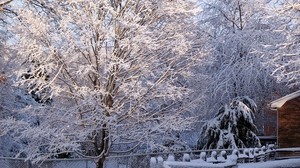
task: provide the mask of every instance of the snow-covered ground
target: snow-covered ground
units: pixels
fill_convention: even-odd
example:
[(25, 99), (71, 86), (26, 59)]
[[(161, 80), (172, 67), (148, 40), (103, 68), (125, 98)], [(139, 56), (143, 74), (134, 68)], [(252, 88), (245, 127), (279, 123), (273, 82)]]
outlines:
[(291, 159), (281, 160), (271, 161), (256, 163), (252, 163), (238, 164), (238, 168), (299, 168), (300, 166), (300, 158), (296, 159)]
[[(265, 162), (253, 163), (248, 163), (238, 164), (238, 168), (300, 168), (300, 159), (287, 159), (285, 160), (269, 161)], [(180, 167), (182, 168), (186, 166), (187, 167), (199, 168), (202, 167), (213, 168), (230, 166), (230, 164), (212, 164), (204, 162), (203, 163), (191, 162), (172, 162), (168, 161), (166, 162), (169, 167)]]
[[(196, 168), (204, 167), (208, 168), (227, 167), (250, 168), (300, 168), (300, 158), (295, 158), (280, 160), (270, 160), (266, 162), (246, 163), (238, 163), (237, 165), (237, 156), (235, 155), (229, 155), (227, 159), (220, 157), (217, 158), (219, 159), (213, 159), (216, 157), (211, 157), (207, 158), (207, 162), (202, 159), (206, 157), (200, 156), (200, 159), (192, 160), (190, 162), (182, 161), (175, 161), (174, 156), (173, 159), (170, 159), (170, 155), (167, 160), (163, 162), (163, 165), (167, 168), (186, 168), (184, 167), (193, 168), (191, 167)], [(155, 158), (153, 157), (151, 161), (152, 162), (157, 163)], [(216, 164), (213, 163), (213, 161), (220, 161), (220, 163)]]

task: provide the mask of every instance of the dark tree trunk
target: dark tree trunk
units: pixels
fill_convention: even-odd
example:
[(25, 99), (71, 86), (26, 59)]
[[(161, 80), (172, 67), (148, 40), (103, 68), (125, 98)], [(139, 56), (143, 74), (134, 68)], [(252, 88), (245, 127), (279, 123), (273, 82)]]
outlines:
[(106, 157), (104, 156), (97, 161), (97, 165), (96, 168), (104, 168), (104, 162)]
[(106, 126), (106, 124), (104, 124), (103, 127), (103, 129), (99, 130), (95, 138), (94, 148), (95, 146), (96, 155), (103, 155), (97, 160), (97, 164), (96, 168), (104, 168), (104, 162), (108, 154), (109, 146), (109, 139), (108, 132)]

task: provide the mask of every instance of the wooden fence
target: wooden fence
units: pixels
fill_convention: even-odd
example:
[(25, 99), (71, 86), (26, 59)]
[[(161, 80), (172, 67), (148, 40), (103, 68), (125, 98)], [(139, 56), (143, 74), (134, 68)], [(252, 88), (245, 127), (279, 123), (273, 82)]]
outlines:
[(300, 151), (300, 148), (276, 149), (275, 145), (271, 144), (266, 147), (264, 146), (261, 148), (249, 148), (229, 150), (206, 150), (187, 152), (182, 155), (182, 157), (178, 157), (178, 153), (170, 153), (165, 158), (160, 155), (152, 156), (150, 160), (150, 168), (161, 168), (165, 167), (170, 168), (195, 167), (208, 167), (206, 168), (215, 167), (224, 167), (228, 168), (237, 167), (237, 164), (250, 163), (271, 161), (280, 158), (276, 156), (279, 154), (277, 153), (290, 151), (295, 153)]

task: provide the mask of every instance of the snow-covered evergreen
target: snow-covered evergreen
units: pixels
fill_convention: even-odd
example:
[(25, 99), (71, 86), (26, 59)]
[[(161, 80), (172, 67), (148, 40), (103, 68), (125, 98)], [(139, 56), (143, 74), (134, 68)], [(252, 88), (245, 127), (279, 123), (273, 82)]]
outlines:
[(225, 105), (221, 107), (215, 117), (207, 122), (202, 128), (201, 131), (197, 146), (198, 149), (220, 149), (237, 148), (252, 147), (256, 147), (260, 146), (260, 140), (256, 135), (257, 129), (254, 123), (254, 114), (257, 110), (256, 104), (253, 100), (246, 96), (233, 99), (229, 106)]

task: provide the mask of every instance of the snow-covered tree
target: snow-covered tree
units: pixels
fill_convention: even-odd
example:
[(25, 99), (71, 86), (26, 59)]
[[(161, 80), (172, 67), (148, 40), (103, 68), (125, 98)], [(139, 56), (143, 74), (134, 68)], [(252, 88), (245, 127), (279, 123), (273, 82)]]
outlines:
[(31, 116), (24, 114), (19, 114), (17, 111), (30, 105), (33, 105), (34, 103), (33, 99), (24, 90), (12, 85), (15, 78), (13, 74), (14, 69), (17, 65), (14, 63), (15, 57), (14, 52), (10, 49), (8, 44), (13, 36), (9, 29), (12, 19), (16, 14), (12, 7), (13, 0), (2, 0), (0, 3), (0, 126), (0, 156), (11, 157), (15, 156), (20, 151), (22, 147), (26, 142), (21, 140), (15, 139), (15, 134), (5, 127), (16, 128), (14, 125), (6, 125), (10, 122), (6, 122), (5, 120), (10, 118), (14, 118), (31, 122), (32, 124), (35, 122)]
[[(90, 157), (97, 160), (98, 167), (103, 167), (104, 160), (111, 153), (130, 152), (134, 148), (143, 146), (148, 150), (159, 147), (164, 147), (161, 141), (173, 132), (188, 129), (191, 125), (193, 118), (185, 113), (189, 110), (185, 98), (188, 97), (189, 89), (183, 82), (193, 75), (189, 68), (198, 63), (198, 55), (188, 54), (193, 34), (194, 15), (197, 11), (192, 1), (179, 0), (175, 1), (165, 0), (144, 0), (138, 1), (122, 0), (84, 1), (80, 0), (54, 1), (33, 1), (24, 4), (18, 12), (18, 19), (12, 30), (16, 33), (18, 42), (15, 46), (22, 65), (18, 71), (19, 83), (37, 94), (46, 92), (45, 100), (50, 98), (54, 101), (49, 105), (37, 105), (26, 108), (22, 112), (39, 118), (39, 124), (33, 124), (17, 120), (11, 123), (21, 126), (17, 130), (20, 139), (26, 139), (28, 144), (22, 152), (30, 159), (40, 160), (62, 154), (70, 153), (84, 157)], [(30, 78), (24, 78), (24, 74), (31, 74)]]
[(265, 16), (271, 18), (276, 18), (277, 23), (273, 25), (275, 25), (272, 30), (272, 32), (275, 32), (280, 35), (277, 37), (284, 37), (282, 38), (278, 38), (277, 43), (273, 45), (267, 45), (263, 51), (266, 64), (267, 67), (273, 69), (273, 74), (278, 80), (278, 81), (283, 83), (294, 89), (299, 89), (299, 85), (300, 73), (299, 71), (300, 55), (299, 43), (300, 39), (300, 23), (299, 19), (300, 15), (300, 5), (298, 0), (286, 0), (284, 1), (278, 1), (272, 2), (277, 5), (272, 8), (272, 12)]
[(257, 129), (254, 123), (254, 113), (257, 112), (257, 107), (253, 100), (246, 96), (244, 97), (238, 97), (232, 100), (231, 105), (225, 105), (220, 108), (218, 112), (213, 119), (209, 120), (202, 128), (200, 133), (200, 137), (197, 144), (197, 149), (230, 149), (235, 148), (256, 147), (260, 147), (260, 140), (256, 135)]
[[(24, 144), (24, 141), (20, 141), (14, 138), (14, 133), (4, 127), (8, 126), (4, 122), (6, 119), (14, 117), (15, 118), (29, 121), (30, 117), (26, 114), (18, 114), (17, 111), (25, 107), (34, 103), (28, 94), (23, 90), (13, 85), (14, 78), (13, 73), (14, 69), (16, 66), (14, 62), (15, 58), (14, 52), (9, 48), (8, 42), (13, 36), (9, 30), (8, 26), (9, 27), (12, 19), (16, 14), (10, 5), (13, 3), (13, 0), (5, 0), (0, 2), (0, 126), (0, 156), (11, 157), (15, 156), (20, 150)], [(15, 126), (10, 125), (10, 129)]]
[[(261, 56), (265, 53), (259, 52), (266, 44), (276, 44), (278, 37), (278, 33), (271, 31), (274, 20), (263, 17), (269, 13), (267, 9), (269, 4), (265, 1), (257, 0), (232, 0), (228, 1), (220, 0), (214, 0), (210, 1), (202, 1), (203, 11), (199, 18), (199, 28), (203, 34), (207, 36), (207, 47), (210, 48), (210, 54), (208, 54), (208, 60), (211, 60), (212, 64), (206, 66), (204, 73), (208, 76), (208, 85), (204, 85), (206, 96), (201, 104), (203, 108), (201, 111), (207, 111), (210, 115), (223, 104), (230, 101), (235, 97), (240, 96), (247, 95), (253, 98), (257, 103), (258, 108), (262, 113), (256, 115), (260, 115), (259, 119), (263, 119), (264, 109), (268, 107), (268, 103), (274, 99), (273, 93), (282, 88), (276, 82), (275, 78), (271, 76), (272, 70), (264, 65), (263, 66)], [(262, 124), (263, 121), (258, 122)], [(261, 125), (259, 128), (262, 129)]]
[(8, 18), (10, 18), (12, 16), (13, 12), (9, 7), (9, 6), (12, 1), (13, 0), (7, 0), (3, 1), (0, 1), (0, 75), (6, 72), (8, 69), (10, 65), (11, 60), (8, 55), (10, 54), (6, 45), (6, 41), (10, 38), (11, 35), (7, 28), (7, 27), (9, 23)]

